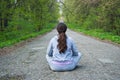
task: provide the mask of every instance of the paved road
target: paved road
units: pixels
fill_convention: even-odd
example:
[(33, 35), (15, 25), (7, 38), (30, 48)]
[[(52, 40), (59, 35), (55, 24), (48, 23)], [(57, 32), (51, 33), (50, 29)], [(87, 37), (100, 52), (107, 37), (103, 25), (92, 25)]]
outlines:
[(53, 30), (53, 31), (47, 34), (40, 38), (38, 38), (33, 41), (28, 43), (22, 47), (14, 51), (7, 55), (1, 56), (0, 57), (0, 80), (120, 80), (120, 48), (111, 44), (105, 43), (80, 34), (70, 30), (68, 30), (67, 35), (71, 36), (74, 40), (79, 50), (84, 55), (79, 63), (78, 68), (77, 67), (74, 71), (62, 72), (54, 72), (49, 69), (45, 56), (46, 54), (47, 44), (48, 46), (49, 41), (53, 36), (57, 34), (56, 30)]

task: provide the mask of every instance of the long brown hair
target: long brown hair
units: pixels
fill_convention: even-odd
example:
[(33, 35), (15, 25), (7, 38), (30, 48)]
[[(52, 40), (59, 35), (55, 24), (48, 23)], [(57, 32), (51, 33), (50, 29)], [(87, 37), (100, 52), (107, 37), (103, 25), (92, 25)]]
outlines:
[(58, 47), (60, 53), (64, 53), (67, 48), (67, 45), (66, 42), (67, 44), (66, 39), (67, 38), (65, 33), (67, 29), (67, 26), (63, 23), (59, 23), (57, 26), (57, 30), (59, 34), (58, 43), (57, 47)]

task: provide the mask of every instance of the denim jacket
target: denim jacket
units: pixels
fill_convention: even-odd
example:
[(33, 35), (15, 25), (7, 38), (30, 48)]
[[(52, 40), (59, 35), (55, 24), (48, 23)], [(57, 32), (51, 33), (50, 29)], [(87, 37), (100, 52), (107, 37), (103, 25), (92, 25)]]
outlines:
[(65, 52), (60, 54), (59, 51), (58, 47), (57, 49), (58, 42), (57, 39), (58, 41), (58, 36), (54, 36), (50, 41), (47, 49), (47, 55), (52, 58), (53, 58), (53, 60), (63, 61), (67, 60), (71, 60), (73, 56), (78, 56), (79, 51), (78, 50), (74, 42), (71, 37), (67, 36), (67, 40), (66, 38), (67, 42), (67, 48)]

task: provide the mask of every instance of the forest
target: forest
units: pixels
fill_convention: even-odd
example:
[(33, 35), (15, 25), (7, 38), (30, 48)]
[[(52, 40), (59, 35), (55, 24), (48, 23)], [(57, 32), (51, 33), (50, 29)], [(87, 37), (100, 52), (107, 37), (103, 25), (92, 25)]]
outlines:
[[(100, 39), (109, 39), (114, 42), (119, 43), (120, 43), (120, 0), (64, 0), (64, 3), (62, 0), (61, 3), (62, 3), (64, 7), (63, 8), (63, 12), (62, 16), (64, 16), (65, 21), (68, 23), (70, 23), (70, 27), (73, 29), (81, 32), (81, 31), (89, 35), (92, 35), (96, 37), (100, 37)], [(99, 33), (100, 31), (100, 35)]]
[(31, 37), (38, 36), (36, 35), (44, 33), (48, 31), (49, 31), (54, 28), (55, 24), (57, 21), (59, 15), (58, 12), (58, 2), (55, 0), (0, 0), (0, 46), (1, 48), (13, 44), (22, 40), (24, 40)]
[[(26, 39), (34, 37), (38, 35), (43, 34), (51, 30), (55, 27), (56, 23), (58, 23), (58, 19), (61, 17), (63, 18), (65, 23), (67, 23), (67, 24), (69, 28), (77, 31), (82, 32), (88, 35), (92, 36), (97, 37), (103, 40), (107, 40), (106, 39), (116, 43), (120, 44), (120, 0), (0, 0), (0, 48), (2, 48), (6, 46), (9, 46), (16, 43)], [(59, 13), (61, 9), (63, 13), (59, 14)], [(61, 7), (60, 5), (61, 3)]]

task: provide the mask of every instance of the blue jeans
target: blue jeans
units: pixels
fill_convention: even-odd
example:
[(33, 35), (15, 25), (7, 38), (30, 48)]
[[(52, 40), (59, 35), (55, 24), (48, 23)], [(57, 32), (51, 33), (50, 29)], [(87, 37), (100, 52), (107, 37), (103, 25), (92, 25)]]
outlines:
[(81, 57), (81, 53), (78, 53), (78, 56), (73, 56), (72, 58), (74, 59), (67, 61), (69, 60), (65, 61), (54, 61), (52, 57), (50, 57), (47, 55), (46, 54), (46, 58), (51, 69), (51, 70), (58, 71), (62, 71), (73, 70), (75, 68), (79, 61)]

